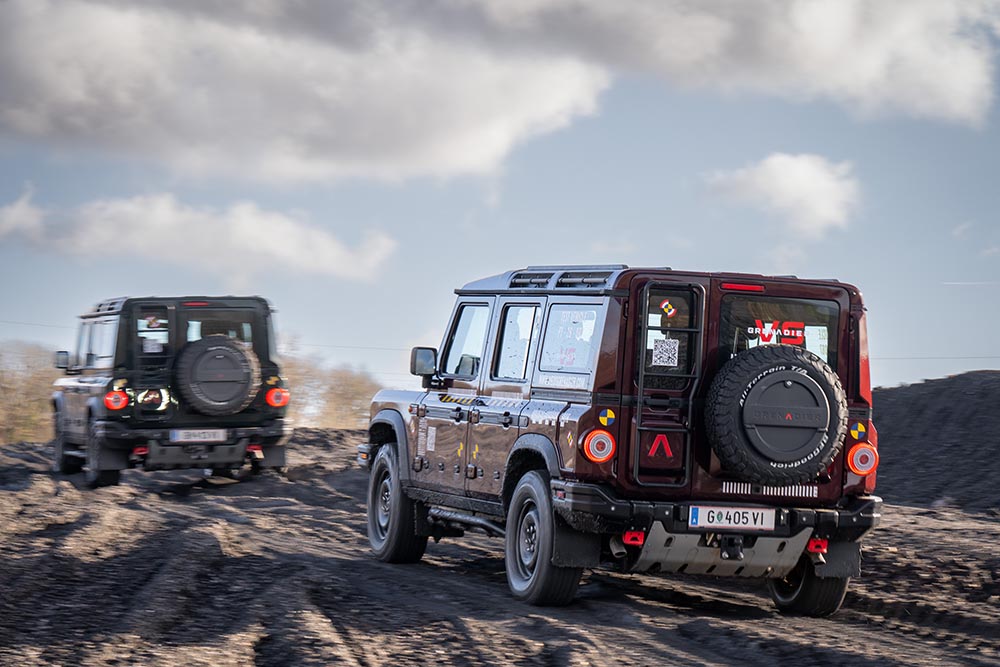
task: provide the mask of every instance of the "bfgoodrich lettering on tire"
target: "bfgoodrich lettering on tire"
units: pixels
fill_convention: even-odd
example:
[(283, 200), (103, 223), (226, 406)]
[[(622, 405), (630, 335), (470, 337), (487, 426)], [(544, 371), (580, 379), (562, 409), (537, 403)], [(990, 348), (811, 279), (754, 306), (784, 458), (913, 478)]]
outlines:
[(847, 405), (845, 392), (836, 374), (821, 358), (805, 349), (786, 345), (758, 346), (739, 354), (725, 365), (712, 383), (706, 405), (706, 430), (710, 442), (724, 468), (747, 480), (770, 485), (787, 485), (811, 482), (829, 466), (842, 447), (847, 427)]

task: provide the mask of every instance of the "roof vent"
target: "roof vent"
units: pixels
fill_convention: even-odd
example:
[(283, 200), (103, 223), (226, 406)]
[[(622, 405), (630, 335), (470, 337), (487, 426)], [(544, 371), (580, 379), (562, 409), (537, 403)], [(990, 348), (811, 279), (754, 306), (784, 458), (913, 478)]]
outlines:
[(513, 275), (510, 282), (510, 288), (546, 288), (554, 273), (528, 272), (521, 272)]

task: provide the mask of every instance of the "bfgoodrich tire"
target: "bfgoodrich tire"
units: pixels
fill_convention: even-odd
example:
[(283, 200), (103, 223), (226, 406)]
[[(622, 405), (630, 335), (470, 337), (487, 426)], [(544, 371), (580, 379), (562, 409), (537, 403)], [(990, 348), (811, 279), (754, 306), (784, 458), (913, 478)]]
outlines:
[(529, 471), (519, 481), (512, 495), (506, 523), (505, 550), (505, 567), (509, 586), (514, 598), (539, 606), (561, 606), (570, 603), (574, 598), (582, 573), (582, 568), (557, 567), (551, 563), (555, 529), (548, 480), (544, 474), (538, 471)]
[(118, 485), (120, 481), (120, 470), (102, 470), (101, 468), (105, 454), (105, 450), (95, 429), (92, 425), (89, 430), (89, 435), (87, 445), (87, 465), (85, 473), (85, 478), (87, 486), (93, 489), (108, 486)]
[(421, 559), (425, 551), (428, 537), (416, 535), (415, 503), (404, 494), (401, 486), (395, 443), (388, 443), (381, 447), (373, 463), (369, 481), (367, 511), (368, 537), (375, 556), (381, 561), (393, 563), (415, 563)]
[(816, 576), (812, 561), (804, 554), (794, 569), (784, 578), (767, 580), (768, 586), (773, 602), (782, 613), (817, 617), (828, 616), (839, 610), (844, 600), (850, 579), (846, 578), (821, 578)]
[(749, 481), (780, 486), (812, 482), (831, 464), (843, 445), (848, 420), (846, 395), (836, 374), (820, 357), (802, 348), (785, 345), (765, 345), (742, 352), (728, 362), (714, 379), (707, 398), (705, 415), (707, 436), (723, 467)]
[(68, 475), (78, 473), (83, 469), (82, 458), (68, 454), (68, 447), (62, 427), (60, 417), (57, 413), (55, 417), (55, 436), (53, 442), (53, 471)]

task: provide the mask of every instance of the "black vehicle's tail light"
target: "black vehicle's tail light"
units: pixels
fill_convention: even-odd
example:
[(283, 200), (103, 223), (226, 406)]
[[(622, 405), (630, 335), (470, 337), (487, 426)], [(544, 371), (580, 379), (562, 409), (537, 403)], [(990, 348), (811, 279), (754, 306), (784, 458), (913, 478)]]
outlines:
[(107, 392), (104, 398), (104, 405), (108, 410), (117, 411), (122, 409), (128, 406), (130, 400), (128, 395), (125, 391), (115, 390), (113, 391)]
[(616, 444), (614, 436), (608, 431), (601, 429), (596, 429), (588, 434), (585, 439), (583, 445), (583, 451), (586, 458), (590, 461), (598, 464), (607, 462), (614, 456), (616, 449)]
[(290, 394), (288, 390), (280, 387), (275, 387), (268, 391), (265, 396), (265, 400), (268, 405), (272, 407), (278, 408), (286, 406), (289, 402), (290, 398)]
[(847, 457), (847, 465), (852, 472), (860, 476), (866, 476), (874, 472), (877, 467), (879, 462), (879, 458), (877, 450), (870, 444), (865, 442), (855, 444), (849, 451)]

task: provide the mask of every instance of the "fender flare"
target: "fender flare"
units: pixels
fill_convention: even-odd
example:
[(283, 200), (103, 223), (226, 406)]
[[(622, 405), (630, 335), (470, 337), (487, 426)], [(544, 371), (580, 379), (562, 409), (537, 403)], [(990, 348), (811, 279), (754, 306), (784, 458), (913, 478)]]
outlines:
[[(398, 411), (391, 409), (382, 409), (370, 421), (368, 429), (370, 444), (379, 446), (391, 441), (384, 438), (376, 439), (374, 433), (377, 429), (373, 428), (379, 425), (387, 426), (396, 434), (397, 459), (400, 475), (403, 480), (409, 482), (411, 474), (411, 460), (409, 455), (407, 431), (405, 422), (402, 416)], [(377, 448), (372, 447), (372, 459)]]
[(56, 391), (52, 393), (51, 399), (53, 410), (56, 416), (58, 416), (61, 420), (65, 415), (65, 398), (62, 391)]
[(546, 436), (536, 433), (528, 433), (522, 435), (516, 440), (507, 457), (505, 476), (506, 480), (506, 472), (510, 470), (510, 463), (517, 453), (526, 450), (539, 454), (545, 462), (550, 478), (557, 479), (561, 477), (560, 460), (559, 452), (553, 442)]

